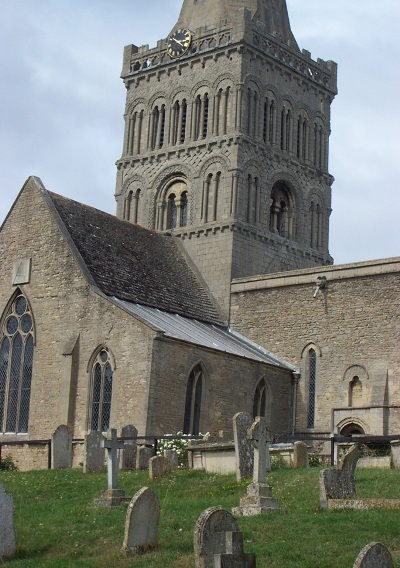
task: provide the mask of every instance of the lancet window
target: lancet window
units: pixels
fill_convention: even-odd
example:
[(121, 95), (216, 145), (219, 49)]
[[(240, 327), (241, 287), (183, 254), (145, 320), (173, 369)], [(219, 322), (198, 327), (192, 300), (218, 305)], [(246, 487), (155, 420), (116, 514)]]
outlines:
[(124, 219), (133, 223), (138, 223), (139, 209), (141, 193), (140, 188), (135, 191), (129, 191), (126, 197), (125, 202)]
[(197, 95), (194, 104), (194, 140), (202, 139), (206, 138), (208, 132), (209, 110), (209, 97), (208, 93), (206, 93)]
[(325, 167), (325, 135), (323, 126), (318, 123), (314, 123), (314, 146), (313, 150), (314, 158), (314, 165), (320, 169)]
[(268, 387), (265, 379), (262, 379), (258, 384), (256, 390), (254, 398), (253, 410), (253, 414), (254, 418), (258, 416), (265, 417), (269, 419), (269, 402), (270, 404)]
[(153, 150), (157, 149), (162, 148), (164, 144), (165, 128), (165, 122), (166, 116), (165, 105), (163, 104), (159, 106), (155, 106), (150, 116), (150, 149)]
[(258, 223), (260, 215), (261, 203), (260, 186), (258, 177), (248, 175), (247, 182), (247, 210), (246, 219), (248, 223), (254, 224)]
[(25, 296), (19, 292), (12, 303), (4, 319), (0, 333), (0, 431), (10, 433), (27, 433), (28, 429), (32, 374), (34, 351), (34, 339), (33, 316)]
[(247, 91), (247, 133), (250, 137), (254, 137), (258, 136), (257, 126), (258, 124), (258, 104), (259, 100), (257, 91), (252, 90), (250, 87)]
[(307, 355), (308, 361), (307, 369), (308, 373), (308, 403), (307, 424), (307, 428), (314, 429), (315, 421), (316, 392), (317, 368), (317, 355), (315, 349), (310, 348)]
[(274, 186), (271, 193), (270, 218), (270, 231), (286, 238), (294, 238), (294, 209), (292, 205), (292, 200), (290, 190), (284, 182), (277, 182)]
[(106, 432), (110, 424), (110, 418), (112, 397), (113, 377), (113, 372), (109, 352), (105, 349), (101, 349), (97, 355), (93, 363), (92, 370), (91, 408), (90, 425), (90, 430)]
[(290, 108), (283, 107), (281, 114), (281, 139), (280, 144), (281, 150), (288, 152), (292, 150), (292, 141), (293, 121), (292, 112)]
[(215, 133), (220, 136), (226, 134), (229, 126), (229, 113), (230, 107), (231, 89), (228, 85), (228, 87), (224, 89), (223, 88), (219, 89), (216, 98), (215, 123)]
[(125, 153), (131, 156), (140, 154), (141, 150), (141, 144), (143, 124), (144, 113), (143, 109), (139, 111), (135, 111), (127, 120), (127, 129), (126, 142)]
[(209, 173), (203, 184), (202, 205), (201, 217), (202, 223), (216, 221), (218, 217), (218, 209), (219, 197), (221, 182), (221, 172), (219, 171), (214, 174)]
[(298, 159), (305, 160), (309, 160), (309, 139), (310, 127), (308, 118), (305, 115), (301, 114), (298, 116), (297, 127), (297, 135), (296, 154)]
[(266, 97), (264, 101), (263, 118), (263, 139), (264, 143), (269, 144), (273, 144), (275, 140), (276, 116), (276, 104), (274, 100), (268, 97)]
[(200, 431), (201, 412), (203, 392), (203, 373), (201, 365), (197, 365), (191, 372), (189, 376), (187, 386), (184, 418), (183, 433), (185, 434), (198, 435)]
[(185, 98), (181, 101), (175, 101), (173, 108), (172, 131), (172, 143), (173, 145), (185, 143), (186, 134), (187, 114), (187, 103)]

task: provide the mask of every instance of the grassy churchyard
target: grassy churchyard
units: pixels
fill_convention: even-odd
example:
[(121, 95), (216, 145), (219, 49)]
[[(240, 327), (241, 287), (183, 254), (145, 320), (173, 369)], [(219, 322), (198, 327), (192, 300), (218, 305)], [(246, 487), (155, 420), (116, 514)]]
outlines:
[[(149, 482), (147, 472), (123, 472), (119, 474), (119, 487), (132, 497), (143, 485), (152, 488), (158, 495), (161, 508), (158, 549), (150, 554), (136, 557), (125, 557), (120, 551), (123, 540), (126, 506), (114, 510), (95, 508), (92, 501), (107, 487), (107, 474), (84, 474), (79, 470), (55, 471), (9, 472), (0, 470), (0, 482), (14, 499), (17, 548), (16, 556), (5, 563), (11, 568), (36, 566), (42, 568), (87, 567), (114, 568), (127, 566), (161, 568), (194, 568), (193, 532), (196, 521), (201, 512), (211, 506), (219, 505), (229, 510), (239, 504), (239, 498), (245, 495), (246, 483), (236, 484), (234, 476), (224, 476), (178, 470), (166, 477), (155, 482)], [(280, 500), (281, 511), (267, 515), (237, 519), (244, 536), (245, 552), (256, 552), (258, 568), (269, 567), (325, 567), (351, 568), (360, 550), (368, 543), (376, 540), (385, 544), (390, 550), (396, 566), (400, 566), (400, 510), (377, 511), (319, 511), (319, 468), (296, 470), (283, 468), (274, 470), (268, 477), (274, 496)], [(359, 497), (399, 498), (400, 489), (400, 470), (357, 470), (357, 489)]]

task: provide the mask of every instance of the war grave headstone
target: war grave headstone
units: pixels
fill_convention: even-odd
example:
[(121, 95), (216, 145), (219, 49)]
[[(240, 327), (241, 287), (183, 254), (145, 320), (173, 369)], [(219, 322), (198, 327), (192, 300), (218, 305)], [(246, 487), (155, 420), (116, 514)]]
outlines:
[(203, 512), (197, 520), (194, 533), (194, 544), (195, 568), (220, 568), (224, 567), (239, 568), (255, 568), (255, 554), (245, 554), (243, 551), (243, 537), (238, 528), (236, 521), (230, 512), (220, 507), (211, 507)]
[(138, 447), (137, 452), (136, 470), (147, 470), (149, 467), (149, 461), (153, 456), (154, 458), (154, 449), (155, 448), (142, 445)]
[(172, 462), (167, 458), (163, 456), (158, 455), (153, 457), (149, 460), (149, 475), (150, 481), (164, 476), (170, 473), (174, 468)]
[(122, 550), (125, 554), (130, 555), (141, 554), (153, 550), (157, 544), (157, 536), (160, 512), (160, 507), (158, 497), (151, 489), (144, 487), (137, 492), (130, 502), (127, 512)]
[[(121, 470), (136, 470), (137, 450), (137, 444), (136, 440), (124, 440), (124, 450), (121, 454), (120, 461), (120, 466)], [(138, 431), (136, 427), (132, 425), (127, 425), (122, 428), (121, 433), (121, 438), (136, 438), (138, 434)]]
[(339, 509), (354, 509), (363, 510), (380, 508), (383, 509), (400, 509), (400, 499), (356, 499), (355, 472), (358, 460), (361, 456), (361, 452), (355, 444), (342, 459), (337, 469), (325, 469), (320, 472), (320, 508), (330, 510)]
[(13, 499), (5, 490), (2, 484), (0, 484), (0, 561), (6, 558), (12, 557), (15, 553), (16, 549), (14, 526), (14, 504)]
[(238, 483), (246, 479), (250, 479), (253, 475), (254, 459), (254, 453), (252, 444), (247, 435), (248, 431), (251, 427), (253, 420), (252, 416), (243, 412), (239, 412), (233, 418), (233, 427), (236, 463), (236, 478)]
[(294, 443), (293, 456), (293, 467), (296, 468), (309, 467), (308, 452), (308, 448), (306, 444), (300, 441)]
[(107, 451), (107, 462), (108, 484), (108, 489), (104, 491), (102, 497), (95, 499), (95, 506), (112, 507), (116, 507), (130, 500), (125, 494), (123, 490), (118, 489), (118, 449), (123, 449), (124, 445), (124, 441), (117, 441), (117, 429), (109, 429), (107, 432), (107, 437), (104, 439), (103, 444)]
[(393, 568), (394, 566), (393, 560), (391, 555), (388, 549), (382, 544), (377, 542), (374, 542), (369, 544), (362, 549), (355, 562), (353, 568)]
[(248, 438), (252, 443), (254, 450), (254, 459), (253, 482), (247, 486), (247, 495), (240, 499), (240, 506), (232, 509), (233, 515), (246, 516), (257, 515), (279, 509), (279, 505), (278, 500), (272, 497), (272, 489), (266, 482), (266, 472), (270, 470), (269, 445), (271, 437), (263, 417), (257, 417), (248, 432)]
[(83, 472), (86, 473), (94, 473), (103, 471), (105, 464), (105, 459), (104, 436), (100, 431), (92, 431), (85, 436), (84, 443)]
[(72, 467), (72, 434), (70, 428), (65, 425), (59, 425), (52, 436), (51, 455), (51, 469), (67, 469)]

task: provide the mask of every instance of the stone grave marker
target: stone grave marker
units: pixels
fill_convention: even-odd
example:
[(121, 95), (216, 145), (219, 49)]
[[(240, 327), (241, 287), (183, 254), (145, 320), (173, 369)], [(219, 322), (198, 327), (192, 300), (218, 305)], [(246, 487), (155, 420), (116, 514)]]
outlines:
[[(136, 470), (137, 448), (137, 442), (134, 440), (125, 440), (124, 450), (121, 454), (121, 470)], [(137, 428), (132, 425), (127, 425), (122, 428), (121, 435), (122, 439), (126, 437), (131, 438), (137, 437), (138, 433)]]
[(55, 431), (52, 436), (51, 457), (51, 469), (67, 469), (72, 467), (72, 434), (70, 428), (65, 425), (60, 425)]
[(232, 509), (233, 514), (241, 516), (251, 516), (273, 511), (279, 509), (279, 504), (277, 500), (272, 497), (272, 489), (266, 482), (266, 473), (270, 466), (269, 453), (270, 434), (267, 428), (264, 417), (257, 417), (255, 421), (248, 432), (248, 437), (254, 448), (254, 460), (253, 483), (249, 484), (247, 488), (247, 495), (240, 500), (240, 506)]
[(358, 459), (361, 457), (361, 452), (355, 444), (341, 461), (337, 469), (325, 469), (320, 472), (320, 506), (324, 509), (328, 509), (328, 501), (332, 499), (352, 499), (356, 497), (355, 478), (355, 471)]
[(400, 441), (396, 440), (391, 442), (391, 464), (393, 468), (400, 468)]
[(124, 538), (122, 547), (122, 551), (128, 555), (142, 554), (155, 548), (157, 544), (157, 536), (160, 512), (160, 507), (157, 495), (151, 489), (144, 487), (136, 493), (129, 504), (126, 518)]
[(2, 484), (0, 484), (0, 561), (6, 558), (12, 557), (15, 553), (16, 548), (14, 526), (14, 505), (13, 498), (7, 494)]
[(123, 449), (125, 442), (117, 440), (117, 429), (109, 429), (107, 432), (107, 436), (103, 443), (104, 448), (106, 448), (107, 452), (108, 489), (103, 492), (103, 497), (95, 499), (95, 506), (112, 507), (116, 507), (130, 500), (125, 496), (125, 492), (118, 489), (118, 483), (117, 479), (118, 473), (118, 449)]
[(248, 413), (240, 412), (233, 417), (233, 425), (236, 467), (236, 478), (238, 483), (246, 479), (252, 478), (253, 474), (254, 460), (254, 454), (253, 447), (250, 440), (248, 438), (247, 434), (253, 422), (253, 418)]
[(167, 458), (163, 456), (158, 455), (150, 458), (149, 463), (149, 475), (150, 481), (164, 476), (170, 473), (174, 469), (171, 461)]
[(393, 568), (394, 564), (391, 555), (389, 551), (383, 544), (376, 542), (372, 542), (363, 548), (357, 558), (353, 567), (354, 568)]
[(171, 463), (173, 469), (177, 469), (179, 466), (179, 458), (178, 453), (174, 450), (164, 450), (164, 457), (168, 459)]
[(308, 454), (308, 448), (306, 444), (299, 441), (294, 443), (293, 456), (293, 467), (296, 468), (309, 467)]
[(197, 520), (194, 533), (194, 542), (195, 568), (220, 568), (224, 567), (241, 568), (251, 568), (255, 567), (255, 554), (244, 554), (243, 549), (243, 538), (238, 529), (237, 523), (231, 513), (220, 507), (211, 507), (203, 512)]
[(137, 456), (136, 469), (139, 470), (147, 470), (149, 467), (149, 461), (154, 455), (154, 448), (145, 446), (139, 446), (137, 450)]
[(84, 443), (83, 473), (90, 473), (99, 472), (103, 471), (105, 464), (105, 458), (104, 437), (100, 431), (92, 431), (85, 436)]

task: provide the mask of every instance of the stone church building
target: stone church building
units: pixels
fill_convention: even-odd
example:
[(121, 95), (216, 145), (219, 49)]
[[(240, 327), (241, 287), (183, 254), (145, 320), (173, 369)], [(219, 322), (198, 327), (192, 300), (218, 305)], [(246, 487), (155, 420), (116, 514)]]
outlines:
[(122, 76), (127, 92), (123, 149), (117, 164), (116, 217), (48, 191), (39, 178), (29, 177), (0, 229), (0, 441), (23, 467), (45, 467), (45, 457), (34, 441), (48, 439), (61, 423), (70, 427), (75, 439), (82, 439), (87, 432), (134, 425), (140, 435), (208, 432), (217, 439), (232, 439), (232, 416), (239, 411), (265, 415), (276, 440), (282, 435), (343, 433), (398, 434), (400, 427), (400, 323), (399, 319), (400, 257), (335, 267), (328, 248), (332, 177), (328, 169), (331, 104), (337, 92), (337, 66), (333, 61), (313, 60), (309, 51), (300, 50), (292, 33), (285, 0), (184, 0), (178, 21), (166, 39), (161, 39), (155, 48), (127, 46), (124, 51)]

